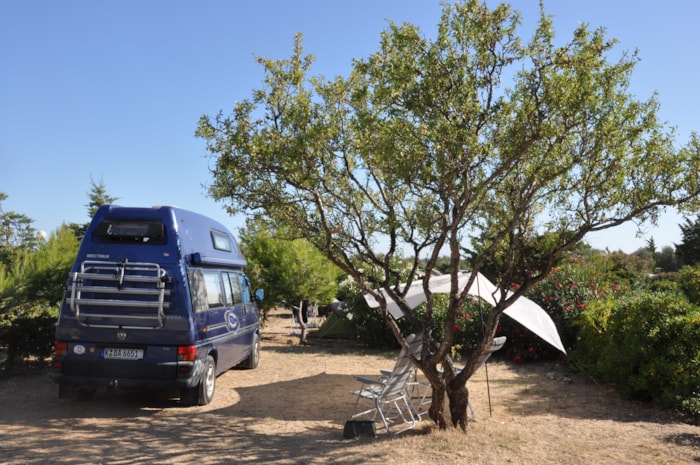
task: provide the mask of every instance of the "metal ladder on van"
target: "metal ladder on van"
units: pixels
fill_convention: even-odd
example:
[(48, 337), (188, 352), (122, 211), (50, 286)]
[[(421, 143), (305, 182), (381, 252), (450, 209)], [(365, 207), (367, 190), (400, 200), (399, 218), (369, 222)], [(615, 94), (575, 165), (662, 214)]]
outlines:
[(79, 324), (87, 327), (137, 329), (159, 329), (163, 327), (165, 316), (164, 310), (170, 306), (166, 299), (172, 292), (166, 288), (166, 284), (172, 281), (158, 264), (154, 263), (129, 262), (125, 260), (115, 262), (105, 261), (85, 261), (81, 263), (80, 270), (71, 274), (69, 279), (70, 295), (68, 302)]

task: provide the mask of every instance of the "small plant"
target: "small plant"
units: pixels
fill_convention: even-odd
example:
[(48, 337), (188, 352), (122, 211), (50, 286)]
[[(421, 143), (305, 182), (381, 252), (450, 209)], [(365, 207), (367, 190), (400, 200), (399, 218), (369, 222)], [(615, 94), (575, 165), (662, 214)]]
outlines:
[(680, 271), (678, 281), (678, 285), (690, 302), (700, 306), (700, 266), (696, 265), (697, 266), (689, 266), (683, 267)]
[(687, 415), (692, 423), (697, 425), (700, 424), (700, 392), (693, 392), (690, 397), (681, 401), (681, 409), (683, 413)]

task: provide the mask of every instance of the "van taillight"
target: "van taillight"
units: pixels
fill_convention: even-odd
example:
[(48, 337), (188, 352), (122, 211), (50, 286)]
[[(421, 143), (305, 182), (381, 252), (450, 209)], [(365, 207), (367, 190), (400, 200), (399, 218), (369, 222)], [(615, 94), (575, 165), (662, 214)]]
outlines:
[(58, 357), (61, 357), (66, 355), (68, 350), (68, 343), (65, 341), (56, 341), (54, 347), (54, 355)]
[(195, 361), (196, 359), (197, 347), (193, 345), (188, 346), (178, 346), (177, 351), (178, 357), (178, 361)]

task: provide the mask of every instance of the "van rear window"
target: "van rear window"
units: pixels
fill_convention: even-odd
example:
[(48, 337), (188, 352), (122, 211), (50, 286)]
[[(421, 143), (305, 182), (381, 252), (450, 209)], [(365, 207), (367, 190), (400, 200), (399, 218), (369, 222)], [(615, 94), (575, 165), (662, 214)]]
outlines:
[(142, 244), (154, 244), (161, 245), (166, 243), (165, 229), (162, 223), (158, 221), (123, 221), (103, 220), (94, 231), (92, 237), (97, 242), (124, 242)]

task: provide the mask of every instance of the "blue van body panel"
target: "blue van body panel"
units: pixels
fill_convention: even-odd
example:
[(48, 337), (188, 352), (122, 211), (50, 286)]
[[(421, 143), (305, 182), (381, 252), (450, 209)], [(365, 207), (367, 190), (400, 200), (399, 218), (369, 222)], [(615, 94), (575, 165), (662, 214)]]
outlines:
[[(87, 230), (69, 277), (67, 291), (61, 306), (56, 332), (57, 350), (52, 363), (51, 378), (62, 387), (169, 388), (190, 389), (202, 383), (207, 356), (215, 358), (217, 375), (249, 358), (259, 332), (260, 320), (256, 303), (250, 292), (243, 270), (247, 263), (231, 233), (220, 223), (199, 214), (174, 207), (133, 208), (108, 205), (98, 209)], [(232, 292), (237, 282), (245, 291)], [(189, 356), (178, 353), (183, 348), (190, 351)], [(236, 301), (251, 295), (247, 302)]]

